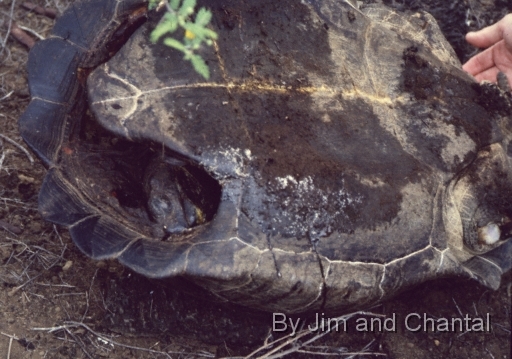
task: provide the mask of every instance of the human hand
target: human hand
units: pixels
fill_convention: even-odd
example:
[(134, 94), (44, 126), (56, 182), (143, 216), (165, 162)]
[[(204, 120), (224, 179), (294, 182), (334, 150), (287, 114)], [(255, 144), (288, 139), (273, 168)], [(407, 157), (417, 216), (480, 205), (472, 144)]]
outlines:
[(476, 32), (469, 32), (466, 36), (466, 41), (472, 45), (481, 48), (486, 48), (485, 50), (469, 59), (463, 66), (464, 70), (475, 77), (477, 81), (487, 80), (491, 82), (497, 82), (497, 76), (500, 71), (504, 73), (508, 77), (510, 86), (512, 87), (512, 14), (508, 14), (502, 19), (494, 24)]

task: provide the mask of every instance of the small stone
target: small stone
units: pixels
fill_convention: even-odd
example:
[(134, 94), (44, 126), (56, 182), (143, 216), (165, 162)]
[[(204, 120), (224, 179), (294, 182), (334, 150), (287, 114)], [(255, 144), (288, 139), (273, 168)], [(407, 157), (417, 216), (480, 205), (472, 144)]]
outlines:
[(69, 260), (67, 261), (66, 262), (62, 268), (63, 271), (68, 271), (71, 267), (73, 264), (73, 262)]
[(437, 347), (438, 346), (440, 345), (440, 341), (436, 339), (435, 338), (434, 343)]

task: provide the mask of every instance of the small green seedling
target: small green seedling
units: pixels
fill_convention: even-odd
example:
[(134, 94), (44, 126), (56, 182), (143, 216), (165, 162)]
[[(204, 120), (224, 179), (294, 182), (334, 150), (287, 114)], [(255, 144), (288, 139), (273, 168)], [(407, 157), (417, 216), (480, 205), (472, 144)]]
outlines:
[[(151, 10), (161, 4), (166, 7), (167, 12), (163, 16), (159, 23), (151, 33), (150, 38), (151, 42), (157, 42), (160, 38), (164, 37), (163, 43), (168, 46), (178, 50), (184, 53), (184, 59), (190, 61), (196, 71), (206, 79), (210, 78), (210, 72), (208, 66), (200, 55), (194, 53), (204, 44), (211, 46), (213, 41), (217, 39), (217, 34), (212, 30), (207, 27), (213, 14), (208, 10), (204, 8), (199, 9), (195, 15), (194, 19), (192, 18), (195, 11), (196, 0), (149, 0), (148, 8)], [(184, 36), (182, 42), (171, 36), (178, 28), (184, 29)]]

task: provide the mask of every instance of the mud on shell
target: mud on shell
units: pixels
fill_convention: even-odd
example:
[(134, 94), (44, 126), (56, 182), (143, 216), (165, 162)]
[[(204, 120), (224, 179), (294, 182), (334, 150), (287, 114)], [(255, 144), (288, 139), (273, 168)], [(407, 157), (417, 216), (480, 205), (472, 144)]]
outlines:
[(213, 28), (220, 36), (214, 47), (200, 50), (212, 73), (211, 80), (204, 81), (177, 52), (161, 44), (150, 44), (148, 34), (162, 13), (150, 13), (145, 24), (145, 1), (112, 1), (77, 2), (58, 21), (51, 37), (32, 49), (29, 61), (30, 105), (20, 120), (20, 130), (26, 142), (49, 168), (40, 193), (39, 207), (44, 219), (68, 227), (76, 246), (93, 259), (113, 258), (148, 277), (184, 276), (224, 299), (268, 311), (300, 312), (317, 310), (339, 312), (370, 305), (412, 285), (443, 276), (471, 277), (491, 288), (497, 288), (502, 274), (511, 268), (512, 243), (509, 239), (512, 216), (512, 189), (510, 96), (489, 84), (489, 92), (466, 75), (432, 17), (425, 12), (407, 17), (375, 3), (356, 10), (351, 3), (331, 0), (283, 1), (198, 1), (213, 12)]

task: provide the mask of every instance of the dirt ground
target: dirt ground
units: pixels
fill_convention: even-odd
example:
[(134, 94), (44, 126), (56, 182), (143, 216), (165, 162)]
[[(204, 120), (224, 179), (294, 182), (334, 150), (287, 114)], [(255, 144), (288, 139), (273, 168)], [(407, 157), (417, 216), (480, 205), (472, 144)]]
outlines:
[[(511, 358), (511, 273), (505, 276), (498, 291), (493, 292), (472, 282), (453, 279), (427, 283), (367, 311), (395, 319), (396, 330), (366, 330), (356, 325), (365, 319), (381, 317), (359, 314), (348, 320), (346, 332), (331, 333), (313, 342), (315, 334), (302, 332), (293, 337), (271, 331), (272, 315), (199, 298), (190, 287), (185, 291), (176, 290), (183, 284), (150, 281), (130, 272), (115, 262), (95, 262), (87, 258), (75, 248), (66, 230), (42, 221), (37, 211), (37, 195), (46, 170), (27, 149), (18, 132), (17, 120), (29, 101), (25, 67), (28, 49), (10, 37), (6, 39), (11, 20), (46, 37), (55, 21), (20, 8), (21, 1), (0, 0), (0, 219), (0, 356), (6, 358), (177, 358), (250, 356), (255, 357), (311, 357), (314, 352), (356, 358), (437, 358), (502, 359)], [(505, 0), (424, 1), (388, 0), (384, 2), (403, 10), (427, 7), (438, 19), (446, 35), (457, 48), (458, 55), (465, 60), (475, 52), (461, 40), (466, 31), (489, 25), (511, 10)], [(410, 323), (417, 325), (425, 318), (480, 318), (490, 330), (478, 331), (411, 331), (404, 327), (404, 320), (409, 314), (418, 315), (421, 319)], [(68, 0), (38, 0), (37, 4), (57, 9), (60, 14), (68, 4)], [(270, 343), (280, 337), (284, 339), (278, 343)]]

